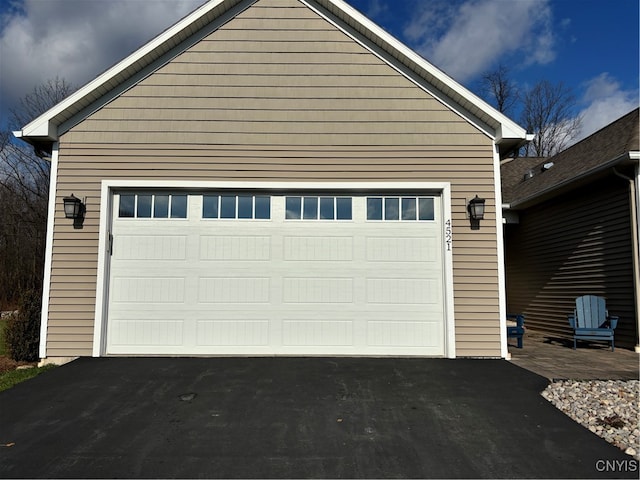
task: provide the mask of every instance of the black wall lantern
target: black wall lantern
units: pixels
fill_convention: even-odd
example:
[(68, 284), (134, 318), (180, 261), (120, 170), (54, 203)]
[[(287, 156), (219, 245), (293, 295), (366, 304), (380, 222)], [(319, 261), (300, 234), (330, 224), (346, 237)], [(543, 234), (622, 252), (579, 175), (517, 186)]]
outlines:
[(82, 201), (78, 198), (71, 194), (71, 196), (65, 197), (63, 198), (65, 218), (77, 220), (82, 218), (84, 214), (84, 205)]
[(485, 205), (485, 199), (479, 198), (477, 194), (475, 197), (468, 202), (467, 208), (469, 215), (470, 219), (478, 221), (484, 219)]

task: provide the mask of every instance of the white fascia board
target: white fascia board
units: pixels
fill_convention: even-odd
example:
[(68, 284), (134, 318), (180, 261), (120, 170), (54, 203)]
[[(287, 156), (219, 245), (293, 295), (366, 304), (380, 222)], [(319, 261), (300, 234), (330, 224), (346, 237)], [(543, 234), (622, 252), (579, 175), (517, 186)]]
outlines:
[[(357, 22), (388, 46), (418, 66), (440, 83), (484, 113), (495, 120), (501, 126), (494, 138), (498, 143), (502, 139), (520, 139), (524, 140), (528, 137), (526, 130), (487, 103), (408, 47), (342, 0), (314, 0), (322, 6), (332, 5)], [(303, 0), (303, 4), (308, 2)], [(463, 105), (466, 109), (470, 108)]]
[(515, 139), (522, 140), (527, 142), (531, 142), (535, 138), (535, 134), (527, 133), (525, 129), (521, 127), (511, 120), (505, 116), (506, 121), (503, 123), (501, 123), (501, 127), (496, 138), (496, 143), (500, 144), (504, 140)]
[[(499, 311), (500, 344), (501, 354), (501, 358), (508, 358), (509, 354), (508, 350), (506, 332), (506, 317), (507, 313), (506, 290), (506, 270), (504, 248), (504, 231), (503, 224), (504, 220), (502, 210), (496, 207), (496, 228), (498, 272), (498, 289)], [(495, 145), (494, 152), (495, 206), (503, 205), (502, 198), (500, 160), (499, 148)]]
[(57, 126), (52, 124), (49, 120), (40, 117), (30, 123), (29, 126), (28, 133), (25, 129), (11, 132), (16, 139), (21, 139), (28, 141), (27, 139), (41, 140), (45, 141), (47, 140), (54, 142), (58, 140), (57, 130)]
[(101, 187), (101, 194), (99, 220), (99, 233), (98, 260), (96, 284), (96, 297), (94, 317), (94, 330), (92, 354), (93, 357), (98, 357), (102, 355), (104, 351), (105, 339), (105, 325), (106, 327), (105, 315), (107, 307), (107, 280), (109, 277), (109, 266), (108, 257), (110, 253), (111, 217), (112, 219), (111, 208), (111, 192), (108, 183), (103, 181)]
[(640, 151), (630, 151), (629, 154), (629, 158), (632, 160), (640, 160)]
[(273, 190), (280, 191), (303, 190), (329, 190), (374, 191), (378, 190), (391, 191), (409, 191), (413, 190), (434, 191), (443, 191), (451, 186), (449, 182), (362, 182), (356, 181), (306, 182), (250, 181), (211, 181), (159, 180), (104, 179), (102, 184), (109, 188), (119, 188), (123, 189), (132, 188), (166, 188), (182, 190), (215, 189), (256, 190)]
[(444, 277), (443, 281), (445, 293), (444, 292), (445, 320), (445, 356), (452, 359), (456, 358), (455, 314), (455, 294), (453, 260), (453, 237), (451, 187), (450, 183), (443, 184), (441, 196), (443, 212), (442, 233), (444, 241), (443, 248), (443, 260), (444, 258), (443, 273)]
[(210, 11), (227, 0), (211, 0), (200, 7), (171, 27), (118, 63), (104, 72), (81, 88), (22, 128), (22, 137), (43, 137), (52, 140), (58, 140), (57, 125), (51, 124), (51, 119), (63, 112), (93, 92), (106, 85), (113, 79), (149, 54)]
[(57, 143), (54, 143), (52, 150), (50, 174), (46, 237), (45, 256), (43, 280), (43, 290), (42, 297), (39, 354), (40, 358), (46, 358), (47, 354), (47, 342), (49, 302), (51, 282), (53, 234), (54, 230), (55, 210), (55, 203), (57, 187), (57, 175), (59, 152)]

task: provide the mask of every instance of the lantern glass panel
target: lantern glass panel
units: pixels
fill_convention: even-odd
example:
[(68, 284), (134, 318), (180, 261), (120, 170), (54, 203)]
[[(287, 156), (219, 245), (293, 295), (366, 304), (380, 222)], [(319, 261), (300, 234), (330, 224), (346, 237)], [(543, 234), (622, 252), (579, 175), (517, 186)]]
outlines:
[(476, 197), (469, 202), (469, 211), (471, 218), (476, 219), (474, 220), (479, 220), (483, 219), (484, 215), (485, 205), (485, 200), (480, 198), (476, 196)]
[(74, 219), (80, 217), (81, 207), (81, 201), (77, 198), (72, 195), (71, 197), (66, 197), (63, 199), (63, 203), (65, 215), (66, 218)]

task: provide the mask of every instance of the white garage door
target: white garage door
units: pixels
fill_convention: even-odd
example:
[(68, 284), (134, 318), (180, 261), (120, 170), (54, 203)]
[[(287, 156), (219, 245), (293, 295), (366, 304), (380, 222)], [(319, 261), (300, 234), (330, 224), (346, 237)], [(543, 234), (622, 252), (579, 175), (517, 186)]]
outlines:
[(441, 200), (437, 195), (381, 195), (230, 193), (123, 192), (114, 195), (107, 331), (107, 354), (202, 355), (413, 355), (444, 356), (443, 262)]

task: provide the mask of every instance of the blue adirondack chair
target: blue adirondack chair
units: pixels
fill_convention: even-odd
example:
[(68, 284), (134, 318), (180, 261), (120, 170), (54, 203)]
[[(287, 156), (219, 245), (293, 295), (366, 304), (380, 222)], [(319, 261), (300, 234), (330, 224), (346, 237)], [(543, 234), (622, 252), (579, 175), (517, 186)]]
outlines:
[(507, 319), (515, 321), (516, 325), (511, 326), (507, 326), (507, 338), (516, 338), (517, 342), (517, 348), (523, 348), (524, 322), (524, 316), (521, 314), (507, 314)]
[(611, 342), (611, 348), (614, 352), (614, 329), (616, 328), (619, 318), (618, 316), (609, 316), (606, 306), (606, 302), (604, 298), (591, 295), (587, 295), (576, 298), (576, 307), (573, 315), (568, 316), (569, 324), (574, 330), (574, 348), (576, 350), (577, 340), (596, 341), (602, 341)]

